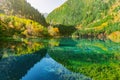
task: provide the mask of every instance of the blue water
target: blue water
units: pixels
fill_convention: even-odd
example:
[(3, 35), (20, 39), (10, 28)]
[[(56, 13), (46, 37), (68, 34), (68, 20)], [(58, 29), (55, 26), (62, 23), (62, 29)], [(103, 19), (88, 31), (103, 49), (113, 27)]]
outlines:
[(58, 63), (47, 54), (47, 55), (34, 65), (27, 73), (24, 77), (23, 76), (21, 80), (89, 80), (91, 79), (79, 73), (75, 73), (70, 71), (64, 67), (64, 66)]
[(20, 42), (22, 41), (1, 41), (0, 44), (0, 80), (90, 80), (94, 79), (105, 80), (109, 79), (118, 80), (120, 79), (119, 76), (120, 71), (119, 67), (120, 61), (120, 45), (119, 43), (115, 43), (109, 40), (101, 40), (78, 39), (62, 38), (60, 39), (30, 39)]

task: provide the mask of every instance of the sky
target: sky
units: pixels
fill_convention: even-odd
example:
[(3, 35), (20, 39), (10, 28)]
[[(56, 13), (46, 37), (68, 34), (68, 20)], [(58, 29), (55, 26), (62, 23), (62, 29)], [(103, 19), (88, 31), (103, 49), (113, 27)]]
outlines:
[(27, 0), (27, 3), (28, 1), (31, 5), (32, 6), (40, 12), (43, 13), (49, 13), (55, 9), (56, 8), (63, 4), (65, 1), (68, 1), (66, 0)]

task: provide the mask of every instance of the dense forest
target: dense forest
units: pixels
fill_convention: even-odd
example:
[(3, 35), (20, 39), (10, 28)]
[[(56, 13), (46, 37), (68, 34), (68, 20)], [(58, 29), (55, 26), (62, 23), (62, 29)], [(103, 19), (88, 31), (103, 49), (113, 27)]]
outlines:
[(72, 26), (82, 24), (84, 26), (86, 26), (92, 22), (102, 18), (109, 14), (108, 11), (112, 5), (117, 1), (115, 0), (101, 0), (103, 1), (99, 0), (76, 0), (78, 1), (73, 0), (69, 0), (60, 7), (56, 9), (51, 13), (49, 14), (47, 18), (47, 22), (51, 22), (53, 24), (57, 24), (70, 25)]
[(0, 15), (0, 25), (1, 23), (0, 28), (0, 36), (3, 37), (13, 37), (14, 39), (18, 39), (22, 37), (22, 38), (29, 37), (27, 38), (33, 37), (31, 38), (40, 37), (47, 36), (48, 35), (47, 30), (47, 28), (39, 24), (39, 23), (28, 19), (20, 18), (13, 16), (8, 16), (1, 14)]
[[(120, 38), (119, 33), (120, 35), (120, 11), (120, 0), (96, 0), (68, 0), (68, 1), (63, 4), (63, 5), (56, 9), (48, 15), (47, 19), (47, 22), (56, 27), (61, 28), (62, 26), (63, 30), (65, 30), (69, 29), (69, 31), (71, 30), (75, 30), (69, 35), (72, 35), (74, 37), (90, 37), (105, 38), (109, 38), (113, 40), (113, 36), (117, 39), (119, 39)], [(61, 35), (66, 34), (65, 31), (61, 31)], [(66, 28), (67, 25), (67, 29)]]
[[(54, 37), (59, 36), (65, 36), (70, 37), (68, 36), (75, 37), (93, 37), (101, 39), (105, 39), (108, 38), (112, 40), (112, 41), (119, 42), (120, 40), (120, 16), (120, 12), (119, 14), (120, 8), (120, 0), (97, 0), (76, 0), (78, 1), (73, 0), (69, 0), (67, 1), (61, 6), (52, 11), (45, 19), (44, 16), (35, 9), (25, 0), (3, 0), (1, 1), (0, 2), (0, 14), (1, 12), (0, 19), (0, 29), (1, 27), (0, 33), (2, 33), (1, 36), (5, 33), (8, 33), (7, 37), (8, 35), (10, 38), (10, 34), (12, 36), (17, 33), (18, 34), (17, 36), (23, 37), (23, 32), (28, 29), (27, 26), (33, 24), (31, 25), (35, 24), (35, 25), (31, 27), (32, 32), (29, 36), (33, 36), (38, 37), (38, 34), (40, 38), (42, 36), (46, 37), (50, 36)], [(11, 25), (15, 27), (15, 26), (18, 27), (18, 30), (16, 30), (16, 33), (12, 34), (11, 32), (15, 30), (12, 30)], [(36, 31), (36, 29), (35, 31), (36, 27), (42, 28), (38, 26), (35, 26), (36, 24), (41, 26), (44, 27), (44, 30), (43, 29)], [(5, 28), (6, 25), (7, 27), (6, 31), (2, 32)], [(28, 19), (24, 22), (21, 22), (23, 18), (23, 20)], [(28, 34), (26, 31), (26, 37), (28, 37), (28, 36), (29, 31)], [(40, 31), (43, 31), (41, 35), (41, 33)], [(22, 29), (19, 30), (19, 27), (20, 28)], [(36, 33), (36, 34), (33, 33), (37, 32)], [(22, 28), (25, 27), (24, 29)], [(17, 17), (17, 21), (16, 19)]]
[(47, 25), (45, 19), (43, 15), (38, 12), (38, 10), (37, 10), (31, 6), (28, 2), (25, 1), (27, 0), (1, 0), (0, 3), (0, 12), (5, 14), (8, 15), (12, 15), (20, 17), (22, 17), (33, 20), (37, 22), (38, 22), (44, 26), (46, 26)]
[(45, 37), (57, 35), (58, 31), (59, 33), (58, 29), (50, 27), (48, 31), (47, 26), (49, 25), (47, 24), (43, 15), (34, 8), (25, 0), (3, 0), (1, 1), (0, 2), (0, 34), (1, 38), (7, 37), (11, 37), (15, 39), (22, 38), (30, 38), (41, 37)]

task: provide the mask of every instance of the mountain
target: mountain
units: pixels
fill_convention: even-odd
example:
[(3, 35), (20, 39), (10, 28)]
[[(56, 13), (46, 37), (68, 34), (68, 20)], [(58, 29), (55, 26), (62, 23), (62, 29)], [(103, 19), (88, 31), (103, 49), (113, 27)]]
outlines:
[(42, 13), (42, 14), (46, 19), (48, 15), (48, 13)]
[(53, 24), (57, 24), (70, 25), (78, 25), (83, 23), (84, 25), (88, 25), (87, 24), (92, 22), (96, 20), (104, 17), (107, 13), (107, 12), (111, 6), (115, 1), (116, 0), (96, 0), (98, 1), (94, 0), (68, 0), (68, 1), (63, 4), (63, 5), (59, 7), (49, 14), (47, 18), (47, 22), (53, 21), (52, 22)]
[(40, 23), (41, 25), (46, 26), (46, 22), (44, 17), (40, 12), (39, 14), (38, 10), (34, 9), (29, 3), (28, 4), (26, 0), (0, 0), (0, 13), (3, 13), (8, 15), (12, 15), (20, 17), (22, 17), (33, 20)]
[[(58, 25), (71, 26), (75, 27), (75, 29), (72, 35), (73, 36), (79, 36), (77, 37), (83, 36), (90, 37), (88, 36), (98, 37), (100, 38), (104, 36), (104, 37), (108, 37), (111, 33), (112, 36), (113, 32), (119, 31), (120, 33), (120, 27), (119, 29), (120, 23), (120, 0), (69, 0), (66, 2), (61, 6), (57, 8), (52, 12), (48, 15), (47, 19), (46, 19), (48, 23), (50, 23), (52, 25)], [(70, 29), (69, 27), (68, 29)], [(67, 32), (67, 29), (66, 30)]]

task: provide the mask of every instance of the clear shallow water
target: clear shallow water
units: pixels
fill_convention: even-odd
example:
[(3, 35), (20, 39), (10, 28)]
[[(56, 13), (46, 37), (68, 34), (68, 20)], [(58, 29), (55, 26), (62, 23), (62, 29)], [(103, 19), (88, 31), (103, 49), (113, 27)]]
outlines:
[(28, 72), (21, 80), (81, 80), (79, 79), (84, 80), (91, 80), (91, 79), (79, 73), (74, 73), (68, 70), (62, 65), (58, 63), (47, 54), (47, 56), (43, 58), (31, 68)]
[(97, 80), (119, 80), (120, 78), (120, 45), (119, 43), (115, 43), (108, 40), (103, 41), (95, 39), (90, 40), (88, 39), (77, 39), (64, 38), (60, 39), (34, 39), (19, 41), (1, 41), (0, 44), (1, 44), (0, 49), (0, 80), (92, 80), (90, 79)]

